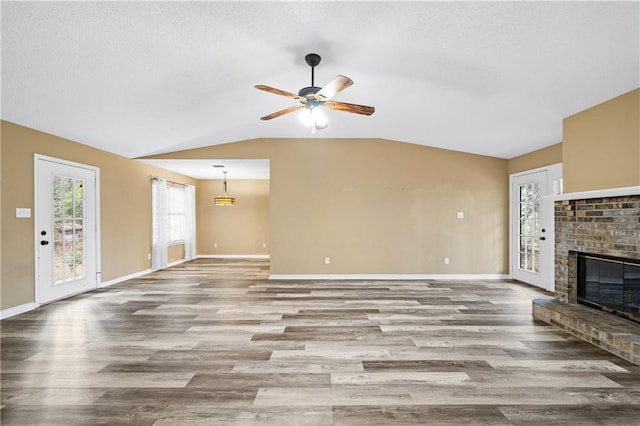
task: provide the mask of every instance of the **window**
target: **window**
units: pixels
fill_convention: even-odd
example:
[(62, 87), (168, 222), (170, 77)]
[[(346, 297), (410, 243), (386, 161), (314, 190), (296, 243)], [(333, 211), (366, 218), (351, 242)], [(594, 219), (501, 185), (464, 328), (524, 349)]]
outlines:
[(185, 237), (186, 222), (185, 209), (185, 192), (184, 187), (170, 186), (167, 187), (168, 201), (168, 212), (169, 244), (184, 241)]

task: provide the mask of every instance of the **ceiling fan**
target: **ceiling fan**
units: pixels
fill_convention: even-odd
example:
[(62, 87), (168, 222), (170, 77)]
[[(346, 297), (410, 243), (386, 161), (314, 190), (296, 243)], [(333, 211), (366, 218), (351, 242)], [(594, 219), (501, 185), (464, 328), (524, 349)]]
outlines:
[(303, 109), (302, 113), (299, 115), (299, 119), (305, 124), (310, 127), (312, 131), (323, 129), (328, 126), (328, 120), (322, 111), (320, 107), (326, 107), (333, 110), (354, 113), (368, 116), (374, 113), (375, 108), (371, 106), (367, 106), (335, 101), (330, 100), (336, 95), (353, 84), (352, 80), (345, 76), (339, 75), (323, 87), (317, 87), (314, 83), (314, 69), (320, 63), (321, 57), (317, 54), (311, 53), (305, 56), (305, 61), (311, 68), (311, 86), (300, 89), (297, 95), (292, 93), (264, 85), (255, 85), (257, 89), (294, 99), (300, 102), (300, 105), (293, 106), (262, 117), (261, 120), (269, 120), (296, 111)]

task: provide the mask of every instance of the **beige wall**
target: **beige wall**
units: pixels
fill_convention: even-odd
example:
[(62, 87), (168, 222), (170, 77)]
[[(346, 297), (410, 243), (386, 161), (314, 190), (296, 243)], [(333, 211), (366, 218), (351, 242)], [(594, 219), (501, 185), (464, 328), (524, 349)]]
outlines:
[[(261, 252), (261, 244), (266, 241), (273, 274), (308, 274), (389, 273), (393, 274), (508, 273), (508, 174), (562, 161), (566, 193), (570, 192), (640, 185), (640, 88), (565, 119), (562, 143), (506, 161), (499, 159), (377, 139), (330, 140), (324, 139), (260, 139), (162, 155), (155, 158), (265, 158), (271, 161), (267, 233), (244, 241), (252, 252)], [(249, 248), (232, 248), (226, 237), (210, 230), (230, 221), (206, 204), (207, 186), (216, 182), (198, 181), (54, 136), (2, 121), (0, 148), (0, 230), (1, 234), (0, 255), (0, 308), (4, 309), (34, 301), (34, 274), (33, 219), (15, 219), (15, 207), (33, 207), (33, 154), (37, 153), (100, 167), (101, 175), (102, 282), (147, 269), (151, 242), (151, 207), (150, 174), (185, 183), (204, 186), (198, 190), (198, 254), (217, 253), (211, 247), (218, 238), (222, 243), (220, 253), (246, 252)], [(184, 257), (183, 249), (171, 248), (172, 261)], [(457, 210), (465, 212), (465, 219), (455, 219)], [(443, 265), (444, 256), (451, 259), (451, 265)], [(324, 257), (331, 257), (331, 265), (324, 265)]]
[(170, 245), (168, 248), (167, 253), (168, 263), (170, 263), (185, 259), (185, 253), (184, 244), (177, 244), (175, 245)]
[(268, 254), (270, 245), (269, 228), (269, 180), (228, 180), (228, 193), (236, 199), (236, 204), (232, 206), (215, 206), (213, 200), (223, 192), (223, 180), (200, 180), (198, 184), (197, 201), (197, 252), (202, 255), (219, 254)]
[(563, 120), (563, 172), (565, 192), (575, 192), (640, 185), (640, 88), (569, 117)]
[(508, 173), (513, 174), (559, 163), (562, 163), (562, 143), (553, 145), (513, 158), (508, 161)]
[[(270, 158), (271, 172), (270, 199), (271, 274), (432, 274), (458, 273), (473, 274), (503, 274), (508, 272), (508, 187), (507, 160), (462, 153), (378, 139), (287, 139), (261, 139), (161, 155), (155, 158)], [(465, 219), (455, 219), (458, 211), (465, 212)], [(331, 257), (331, 265), (324, 265), (324, 257)], [(445, 257), (451, 258), (449, 266), (442, 263)]]
[(149, 175), (161, 176), (174, 181), (196, 185), (195, 180), (132, 160), (11, 123), (2, 121), (1, 169), (2, 173), (1, 204), (2, 251), (1, 266), (2, 280), (1, 305), (3, 309), (35, 301), (34, 290), (34, 219), (15, 219), (15, 207), (34, 208), (34, 153), (40, 154), (99, 167), (101, 184), (101, 230), (102, 282), (145, 270), (151, 266), (147, 256), (151, 251), (151, 186)]

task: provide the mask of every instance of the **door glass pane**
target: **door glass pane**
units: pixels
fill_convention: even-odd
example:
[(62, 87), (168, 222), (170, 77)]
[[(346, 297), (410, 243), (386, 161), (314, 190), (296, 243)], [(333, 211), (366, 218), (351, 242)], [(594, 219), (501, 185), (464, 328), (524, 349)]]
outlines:
[(82, 222), (84, 222), (80, 219), (75, 221), (73, 231), (72, 238), (77, 242), (81, 241), (83, 238), (83, 229)]
[(55, 220), (54, 218), (53, 229), (53, 240), (57, 242), (63, 241), (64, 229), (64, 224), (63, 220)]
[(84, 265), (86, 261), (86, 255), (84, 249), (84, 235), (83, 231), (85, 194), (83, 188), (84, 180), (61, 176), (53, 176), (52, 183), (52, 192), (53, 214), (52, 220), (53, 242), (53, 275), (55, 284), (64, 283), (84, 278)]
[(73, 253), (73, 241), (64, 240), (63, 259), (63, 265), (62, 265), (65, 281), (72, 281), (74, 278), (74, 269), (75, 265)]
[(531, 272), (539, 272), (539, 251), (540, 219), (539, 215), (540, 205), (540, 185), (535, 182), (519, 185), (519, 268)]
[(64, 277), (63, 262), (62, 262), (64, 250), (63, 241), (59, 240), (60, 241), (54, 241), (53, 246), (53, 252), (54, 260), (53, 269), (54, 283), (59, 283), (64, 281)]

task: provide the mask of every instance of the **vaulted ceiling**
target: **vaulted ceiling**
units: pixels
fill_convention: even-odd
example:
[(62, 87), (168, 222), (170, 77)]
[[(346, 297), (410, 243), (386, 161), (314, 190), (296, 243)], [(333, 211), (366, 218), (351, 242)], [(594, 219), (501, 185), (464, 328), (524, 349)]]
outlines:
[[(2, 2), (2, 115), (3, 119), (132, 158), (151, 154), (264, 137), (309, 138), (383, 138), (498, 157), (509, 158), (560, 142), (563, 118), (639, 86), (640, 3), (636, 2), (244, 2)], [(264, 84), (292, 92), (310, 84), (310, 70), (303, 58), (310, 51), (322, 55), (322, 61), (315, 71), (316, 85), (322, 85), (341, 73), (352, 78), (356, 84), (336, 96), (335, 100), (375, 106), (376, 112), (370, 117), (329, 110), (330, 127), (311, 135), (292, 114), (261, 122), (259, 117), (296, 104), (295, 100), (256, 90), (253, 85)]]

